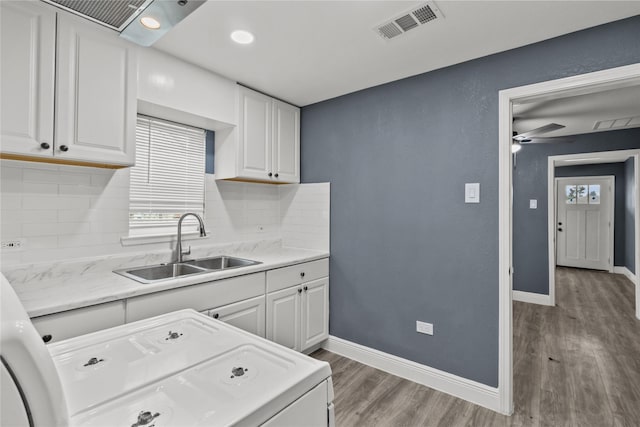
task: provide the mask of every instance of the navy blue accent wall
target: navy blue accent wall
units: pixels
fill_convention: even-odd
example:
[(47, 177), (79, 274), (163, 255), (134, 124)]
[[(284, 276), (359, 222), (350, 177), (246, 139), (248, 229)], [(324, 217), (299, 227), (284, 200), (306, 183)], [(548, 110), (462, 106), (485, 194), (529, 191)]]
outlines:
[[(333, 335), (492, 386), (498, 384), (498, 91), (502, 89), (640, 62), (640, 20), (638, 16), (346, 95), (302, 108), (301, 167), (303, 183), (331, 181), (331, 297), (330, 331)], [(480, 204), (464, 204), (464, 182), (480, 182)], [(416, 319), (434, 323), (433, 337), (416, 333)]]
[(573, 177), (596, 176), (614, 176), (615, 185), (614, 204), (614, 266), (625, 266), (626, 235), (627, 236), (625, 217), (626, 189), (625, 174), (625, 168), (624, 163), (608, 163), (606, 164), (580, 165), (573, 166), (555, 167), (555, 177)]
[(625, 198), (624, 217), (626, 237), (625, 244), (625, 257), (624, 264), (632, 273), (636, 274), (635, 255), (635, 210), (636, 188), (634, 178), (634, 159), (630, 158), (625, 163), (625, 186), (626, 194)]
[[(513, 286), (515, 290), (537, 293), (548, 295), (548, 260), (547, 173), (548, 157), (557, 155), (640, 148), (640, 128), (574, 136), (574, 142), (570, 143), (525, 145), (517, 155), (516, 167), (513, 171), (513, 262), (514, 267)], [(529, 209), (529, 199), (538, 199), (538, 208), (534, 210)], [(623, 261), (616, 256), (615, 265), (623, 265)], [(625, 250), (616, 245), (617, 251), (624, 254)], [(619, 243), (624, 241), (616, 231)], [(618, 223), (624, 219), (617, 217)]]
[(210, 174), (214, 174), (215, 154), (215, 132), (207, 129), (206, 134), (206, 142), (205, 165), (205, 173)]

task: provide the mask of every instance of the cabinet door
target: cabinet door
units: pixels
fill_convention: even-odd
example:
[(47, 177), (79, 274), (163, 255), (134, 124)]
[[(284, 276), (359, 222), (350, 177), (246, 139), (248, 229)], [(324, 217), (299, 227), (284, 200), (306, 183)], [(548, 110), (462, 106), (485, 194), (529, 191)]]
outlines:
[(31, 319), (33, 324), (36, 329), (43, 337), (47, 335), (52, 336), (46, 343), (51, 343), (104, 329), (125, 324), (125, 310), (123, 301), (117, 301), (58, 313), (39, 317)]
[(327, 339), (329, 335), (329, 311), (328, 307), (329, 303), (329, 283), (328, 278), (323, 278), (303, 285), (302, 304), (302, 325), (301, 350), (304, 350)]
[[(2, 153), (51, 157), (53, 150), (53, 143), (55, 48), (55, 12), (49, 7), (31, 2), (4, 2), (0, 3), (0, 73), (1, 78), (0, 117)], [(49, 145), (48, 149), (40, 147), (45, 143)]]
[(134, 164), (137, 81), (137, 70), (136, 47), (118, 37), (117, 33), (80, 18), (61, 13), (58, 18), (58, 42), (56, 108), (56, 146), (53, 155), (62, 159), (97, 162), (104, 164), (129, 165)]
[(273, 118), (274, 134), (272, 147), (273, 149), (273, 170), (274, 176), (278, 182), (289, 183), (300, 183), (300, 112), (299, 108), (293, 106), (277, 100), (273, 100)]
[(296, 350), (300, 350), (300, 303), (301, 299), (300, 294), (302, 288), (297, 286), (276, 292), (267, 294), (267, 336), (266, 338), (289, 348)]
[(224, 306), (209, 310), (208, 315), (229, 324), (264, 338), (265, 336), (265, 297), (262, 296)]
[(273, 175), (271, 167), (271, 118), (272, 98), (240, 86), (239, 139), (239, 173), (240, 177), (270, 181), (269, 173)]

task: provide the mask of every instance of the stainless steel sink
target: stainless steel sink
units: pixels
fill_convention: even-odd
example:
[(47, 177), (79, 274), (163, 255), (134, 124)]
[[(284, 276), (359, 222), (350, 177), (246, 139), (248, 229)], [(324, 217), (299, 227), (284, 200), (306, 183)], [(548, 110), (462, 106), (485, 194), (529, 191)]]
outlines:
[(259, 262), (250, 260), (226, 256), (217, 256), (215, 257), (205, 258), (188, 261), (185, 261), (186, 264), (192, 265), (210, 270), (223, 270), (259, 264)]
[(172, 263), (121, 269), (113, 272), (145, 284), (191, 275), (200, 274), (260, 264), (260, 262), (244, 259), (226, 256), (218, 256), (214, 257), (204, 258), (178, 263)]

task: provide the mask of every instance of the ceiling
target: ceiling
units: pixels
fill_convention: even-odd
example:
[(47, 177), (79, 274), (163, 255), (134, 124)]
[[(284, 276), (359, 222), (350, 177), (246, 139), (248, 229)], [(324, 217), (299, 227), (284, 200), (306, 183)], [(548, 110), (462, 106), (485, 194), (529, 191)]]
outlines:
[[(608, 22), (640, 14), (640, 1), (463, 1), (441, 0), (434, 5), (444, 16), (409, 31), (391, 40), (384, 40), (374, 31), (375, 27), (425, 3), (416, 1), (222, 1), (210, 0), (175, 27), (153, 46), (177, 57), (297, 105), (303, 106), (366, 88), (521, 46)], [(250, 30), (256, 37), (252, 45), (238, 45), (230, 40), (230, 33), (237, 29)]]
[[(640, 127), (640, 85), (637, 85), (604, 90), (599, 92), (576, 95), (567, 95), (563, 97), (517, 104), (513, 106), (513, 129), (519, 133), (524, 133), (551, 123), (556, 123), (567, 127), (551, 132), (541, 134), (542, 137), (555, 137), (622, 129)], [(597, 126), (598, 121), (603, 123)]]

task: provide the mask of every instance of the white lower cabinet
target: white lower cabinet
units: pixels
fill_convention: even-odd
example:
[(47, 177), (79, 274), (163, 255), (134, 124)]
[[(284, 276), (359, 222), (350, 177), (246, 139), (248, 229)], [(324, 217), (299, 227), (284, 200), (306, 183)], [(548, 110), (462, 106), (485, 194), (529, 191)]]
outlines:
[(265, 296), (260, 296), (243, 301), (214, 308), (204, 312), (209, 316), (264, 338), (265, 336)]
[(46, 343), (50, 343), (116, 326), (125, 324), (125, 315), (124, 300), (108, 303), (32, 318), (32, 323), (43, 339)]
[(267, 293), (267, 327), (266, 338), (294, 350), (303, 351), (328, 338), (329, 331), (328, 310), (329, 301), (328, 297), (329, 287), (328, 277), (296, 285), (283, 290)]

